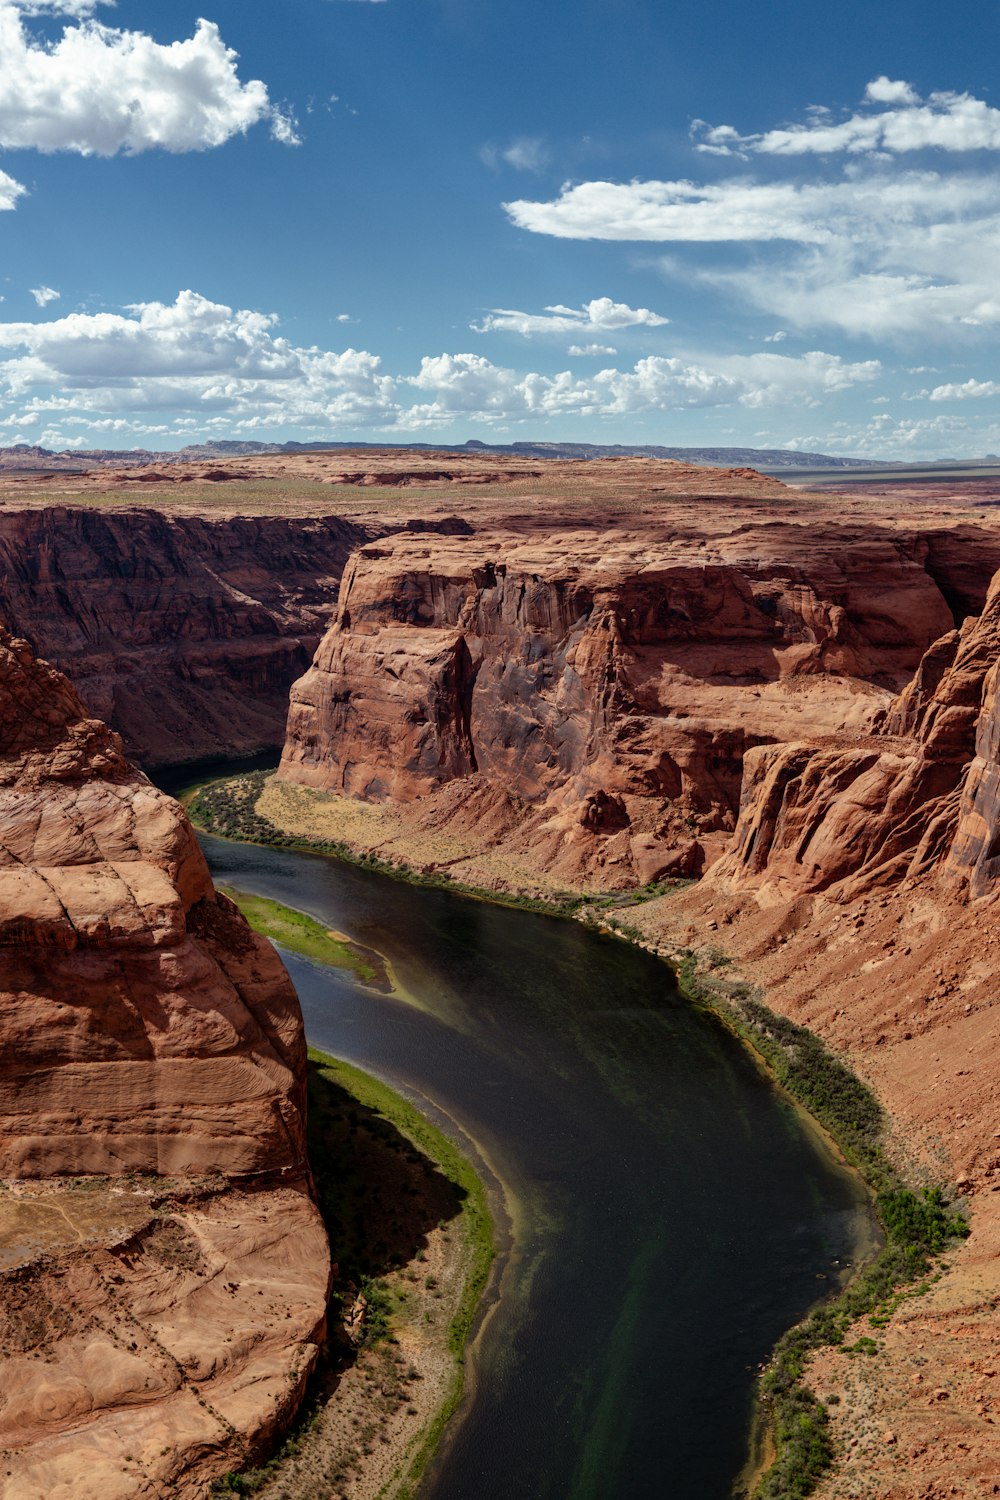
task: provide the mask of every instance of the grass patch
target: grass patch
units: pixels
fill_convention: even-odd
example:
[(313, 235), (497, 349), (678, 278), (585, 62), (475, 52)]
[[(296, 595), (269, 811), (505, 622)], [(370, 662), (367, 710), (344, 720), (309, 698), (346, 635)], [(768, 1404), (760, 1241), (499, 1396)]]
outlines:
[(317, 962), (352, 971), (366, 984), (378, 977), (376, 969), (363, 957), (350, 942), (334, 935), (320, 923), (305, 914), (267, 898), (221, 886), (222, 892), (235, 902), (251, 927), (259, 933), (293, 951)]
[(209, 783), (195, 792), (187, 806), (188, 815), (198, 830), (215, 836), (272, 847), (324, 855), (391, 878), (427, 888), (446, 890), (454, 894), (511, 908), (562, 917), (571, 917), (588, 904), (588, 897), (567, 892), (555, 892), (551, 898), (529, 896), (484, 889), (455, 880), (447, 871), (419, 872), (401, 862), (388, 861), (373, 854), (359, 853), (346, 843), (334, 840), (315, 840), (285, 833), (258, 812), (256, 804), (272, 771), (261, 771)]
[[(335, 1176), (326, 1172), (328, 1131), (323, 1127), (323, 1117), (336, 1099), (331, 1088), (350, 1096), (368, 1112), (369, 1117), (382, 1122), (381, 1136), (387, 1128), (405, 1138), (421, 1154), (436, 1165), (438, 1173), (452, 1186), (460, 1208), (460, 1225), (469, 1247), (470, 1263), (461, 1304), (449, 1328), (448, 1345), (453, 1354), (460, 1356), (468, 1337), (478, 1303), (487, 1282), (494, 1254), (494, 1231), (485, 1186), (467, 1156), (406, 1099), (384, 1083), (349, 1064), (310, 1047), (311, 1114), (320, 1113), (315, 1132), (310, 1126), (310, 1156), (318, 1183), (321, 1210), (338, 1245), (343, 1244), (344, 1265), (351, 1267), (354, 1256), (370, 1254), (363, 1221), (348, 1227), (343, 1220), (344, 1208)], [(328, 1201), (324, 1201), (324, 1181), (328, 1184)]]

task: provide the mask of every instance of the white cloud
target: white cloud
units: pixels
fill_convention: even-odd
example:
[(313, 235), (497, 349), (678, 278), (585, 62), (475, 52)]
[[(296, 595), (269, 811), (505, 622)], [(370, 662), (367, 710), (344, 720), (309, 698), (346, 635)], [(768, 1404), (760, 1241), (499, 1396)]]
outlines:
[(116, 0), (14, 0), (16, 8), (25, 16), (42, 15), (61, 15), (79, 18), (91, 15), (100, 6), (113, 6)]
[(410, 419), (438, 419), (457, 413), (475, 414), (481, 419), (565, 414), (607, 416), (735, 404), (752, 407), (774, 404), (812, 404), (818, 396), (874, 379), (881, 368), (876, 360), (852, 365), (831, 354), (813, 353), (797, 358), (766, 354), (722, 357), (713, 368), (676, 357), (652, 356), (638, 361), (631, 372), (605, 368), (592, 377), (578, 378), (566, 371), (553, 376), (515, 373), (474, 354), (446, 354), (422, 360), (420, 372), (406, 383), (435, 396), (434, 402), (410, 414)]
[(519, 201), (505, 205), (513, 221), (524, 229), (557, 237), (684, 244), (714, 243), (753, 248), (754, 254), (743, 267), (664, 260), (663, 270), (712, 287), (795, 328), (835, 327), (858, 336), (961, 334), (1000, 323), (1000, 177), (978, 171), (900, 171), (891, 165), (853, 166), (834, 180), (764, 182), (748, 176), (705, 185), (687, 181), (591, 182), (567, 186), (550, 202)]
[(541, 171), (549, 162), (549, 153), (543, 140), (538, 137), (521, 137), (513, 139), (507, 146), (501, 147), (489, 142), (479, 149), (479, 157), (492, 170), (497, 170), (502, 163), (517, 170), (535, 172)]
[(914, 104), (918, 102), (919, 96), (911, 85), (903, 81), (891, 80), (884, 74), (874, 80), (870, 81), (865, 90), (866, 99), (874, 102), (890, 104)]
[(881, 412), (862, 423), (839, 422), (824, 430), (802, 431), (780, 444), (787, 448), (890, 460), (896, 459), (914, 461), (939, 459), (942, 455), (973, 458), (1000, 451), (1000, 423), (993, 421), (971, 423), (958, 415), (943, 413), (924, 419), (897, 419), (887, 412)]
[(616, 356), (617, 352), (616, 347), (597, 343), (591, 343), (586, 345), (570, 344), (567, 350), (567, 354), (572, 357)]
[(774, 344), (782, 342), (786, 340), (788, 336), (786, 331), (780, 329), (769, 335), (764, 336), (764, 342)]
[(546, 307), (543, 314), (531, 314), (509, 309), (492, 309), (480, 324), (469, 325), (475, 332), (510, 331), (524, 335), (584, 330), (614, 330), (638, 326), (657, 327), (666, 325), (670, 320), (646, 308), (633, 308), (605, 297), (592, 300), (576, 309), (557, 304)]
[(815, 114), (805, 123), (744, 136), (732, 125), (711, 126), (696, 120), (691, 128), (697, 149), (716, 155), (743, 155), (762, 154), (790, 156), (844, 152), (855, 155), (878, 152), (901, 153), (930, 149), (958, 152), (1000, 149), (1000, 111), (967, 93), (935, 92), (924, 101), (909, 84), (882, 76), (867, 84), (866, 104), (887, 107), (854, 114), (834, 122), (827, 112)]
[(30, 35), (22, 22), (26, 8), (12, 0), (0, 0), (0, 146), (9, 149), (35, 149), (45, 152), (72, 151), (87, 155), (135, 154), (153, 148), (181, 152), (216, 147), (262, 120), (270, 123), (273, 136), (290, 145), (297, 141), (294, 118), (270, 102), (265, 84), (257, 79), (241, 84), (236, 71), (237, 55), (223, 43), (217, 24), (200, 18), (191, 38), (162, 45), (144, 33), (112, 28), (88, 18), (95, 6), (83, 1), (34, 5), (27, 13), (55, 12), (78, 20), (64, 27), (61, 37), (51, 45)]
[(131, 306), (127, 315), (107, 313), (89, 314), (73, 313), (45, 323), (0, 323), (0, 347), (25, 347), (63, 383), (89, 384), (167, 376), (202, 376), (225, 372), (239, 378), (284, 379), (300, 374), (300, 356), (282, 339), (273, 337), (274, 316), (245, 311), (238, 312), (185, 290), (171, 306), (156, 302)]
[(39, 287), (30, 289), (31, 295), (34, 299), (38, 307), (42, 308), (52, 301), (59, 300), (61, 294), (53, 288), (46, 286)]
[(993, 381), (981, 381), (971, 378), (962, 383), (951, 383), (939, 385), (930, 391), (929, 400), (936, 401), (978, 399), (1000, 395), (1000, 383)]
[(889, 175), (878, 173), (817, 183), (761, 182), (746, 177), (701, 186), (689, 181), (635, 181), (626, 184), (597, 181), (565, 186), (556, 199), (545, 203), (520, 200), (503, 205), (516, 226), (560, 238), (655, 242), (724, 243), (789, 241), (807, 244), (833, 244), (862, 228), (871, 236), (875, 225), (917, 226), (1000, 210), (1000, 188), (995, 177), (980, 174), (945, 177), (930, 171)]
[(447, 426), (458, 416), (496, 425), (558, 416), (595, 417), (718, 406), (811, 405), (824, 396), (873, 380), (881, 370), (877, 361), (851, 363), (820, 351), (793, 358), (773, 353), (713, 358), (649, 357), (624, 370), (608, 367), (582, 378), (567, 370), (553, 374), (511, 370), (470, 352), (424, 357), (416, 374), (387, 374), (377, 354), (351, 348), (341, 351), (294, 347), (278, 333), (274, 315), (228, 308), (188, 290), (172, 304), (143, 303), (118, 313), (72, 314), (50, 321), (0, 323), (0, 347), (11, 354), (0, 366), (0, 394), (15, 414), (2, 425), (24, 427), (44, 423), (91, 427), (103, 422), (169, 421), (173, 429), (190, 418), (201, 429), (255, 432), (294, 428), (325, 433), (363, 428), (404, 431)]
[(14, 209), (17, 201), (26, 191), (25, 187), (8, 174), (0, 170), (0, 212)]

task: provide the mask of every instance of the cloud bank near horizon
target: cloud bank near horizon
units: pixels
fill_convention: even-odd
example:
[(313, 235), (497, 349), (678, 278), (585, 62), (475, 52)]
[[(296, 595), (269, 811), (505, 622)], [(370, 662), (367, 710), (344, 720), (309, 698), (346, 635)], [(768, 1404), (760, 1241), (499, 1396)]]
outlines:
[(589, 376), (514, 370), (467, 351), (423, 356), (416, 371), (387, 373), (378, 354), (352, 348), (337, 351), (294, 346), (277, 331), (277, 316), (215, 303), (193, 291), (182, 291), (173, 303), (149, 302), (111, 313), (70, 312), (51, 320), (0, 322), (0, 349), (13, 352), (0, 366), (0, 392), (11, 408), (0, 416), (0, 432), (48, 424), (48, 429), (100, 431), (157, 413), (181, 424), (225, 422), (228, 431), (245, 434), (281, 425), (317, 432), (352, 426), (407, 433), (446, 427), (457, 418), (492, 426), (552, 416), (602, 417), (718, 406), (815, 405), (823, 395), (877, 380), (881, 367), (877, 360), (851, 362), (818, 350), (794, 356), (767, 352), (702, 359), (682, 354), (646, 356), (627, 369), (606, 367)]

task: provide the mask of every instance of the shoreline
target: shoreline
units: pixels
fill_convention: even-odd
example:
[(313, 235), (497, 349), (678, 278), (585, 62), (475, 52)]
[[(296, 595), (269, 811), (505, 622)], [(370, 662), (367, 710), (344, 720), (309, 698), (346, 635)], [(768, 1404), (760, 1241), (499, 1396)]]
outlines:
[[(262, 1500), (287, 1500), (315, 1490), (345, 1500), (410, 1500), (440, 1449), (443, 1432), (470, 1386), (465, 1365), (496, 1302), (506, 1243), (490, 1200), (504, 1194), (499, 1179), (489, 1190), (481, 1173), (488, 1169), (476, 1146), (454, 1121), (461, 1146), (392, 1083), (310, 1045), (309, 1058), (311, 1152), (320, 1205), (336, 1259), (327, 1344), (308, 1393), (277, 1451), (256, 1465), (219, 1476), (212, 1494), (258, 1494)], [(392, 1240), (393, 1249), (380, 1256), (367, 1253), (376, 1234)], [(373, 1200), (383, 1210), (375, 1228), (366, 1218)]]
[[(300, 834), (287, 834), (257, 812), (256, 802), (268, 773), (234, 777), (243, 795), (237, 807), (239, 828), (236, 838), (200, 821), (198, 803), (206, 786), (193, 791), (187, 808), (196, 827), (213, 836), (339, 859), (413, 884), (448, 890), (457, 895), (577, 921), (650, 952), (670, 969), (685, 1000), (710, 1013), (746, 1046), (773, 1084), (808, 1123), (834, 1159), (857, 1178), (885, 1238), (870, 1256), (857, 1260), (839, 1290), (820, 1300), (806, 1317), (782, 1336), (760, 1378), (748, 1440), (748, 1458), (736, 1482), (738, 1494), (758, 1500), (785, 1500), (784, 1484), (794, 1480), (807, 1485), (794, 1493), (807, 1494), (834, 1469), (836, 1456), (826, 1432), (827, 1410), (804, 1379), (810, 1353), (842, 1344), (845, 1328), (865, 1315), (882, 1323), (903, 1299), (929, 1289), (932, 1255), (969, 1231), (962, 1216), (949, 1214), (939, 1191), (931, 1219), (906, 1241), (885, 1228), (886, 1201), (901, 1198), (920, 1215), (921, 1203), (876, 1143), (890, 1120), (877, 1098), (828, 1048), (819, 1036), (766, 1009), (751, 985), (729, 985), (715, 977), (716, 961), (700, 966), (693, 950), (670, 950), (619, 919), (617, 912), (665, 891), (584, 895), (560, 901), (462, 885), (443, 871), (424, 872), (397, 858), (390, 862), (337, 840), (313, 841)], [(793, 1049), (806, 1038), (826, 1067), (836, 1069), (838, 1083), (849, 1085), (849, 1110), (863, 1097), (873, 1110), (874, 1140), (860, 1141), (849, 1121), (817, 1108), (807, 1089), (798, 1088), (772, 1030), (791, 1032)], [(756, 1014), (752, 1022), (734, 998), (748, 1003)], [(207, 784), (221, 790), (229, 777)]]

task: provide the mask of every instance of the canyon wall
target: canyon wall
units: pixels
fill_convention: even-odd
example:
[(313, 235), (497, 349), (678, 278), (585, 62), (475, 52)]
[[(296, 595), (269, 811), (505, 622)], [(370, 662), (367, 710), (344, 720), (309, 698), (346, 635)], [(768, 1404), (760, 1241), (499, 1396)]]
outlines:
[(462, 543), (410, 536), (362, 545), (345, 573), (336, 616), (307, 675), (293, 687), (283, 765), (256, 804), (263, 815), (296, 834), (335, 839), (475, 885), (551, 896), (554, 882), (588, 892), (629, 888), (663, 873), (705, 873), (698, 883), (634, 904), (624, 918), (657, 953), (695, 961), (706, 980), (757, 985), (767, 1005), (821, 1035), (873, 1088), (887, 1110), (889, 1152), (914, 1181), (953, 1182), (969, 1202), (972, 1236), (944, 1258), (945, 1271), (876, 1325), (863, 1318), (844, 1342), (873, 1341), (871, 1360), (830, 1348), (816, 1355), (810, 1380), (828, 1408), (839, 1466), (818, 1488), (820, 1500), (861, 1492), (878, 1500), (994, 1495), (1000, 1462), (996, 1353), (1000, 1279), (1000, 1134), (996, 1118), (1000, 844), (1000, 580), (996, 532), (967, 523), (933, 527), (874, 507), (858, 525), (802, 504), (796, 516), (750, 517), (735, 504), (725, 522), (711, 505), (668, 526), (653, 505), (613, 526), (557, 524), (545, 543), (526, 527), (484, 528)]
[(311, 1195), (304, 1134), (305, 1044), (296, 994), (272, 947), (252, 933), (230, 900), (216, 892), (184, 811), (127, 763), (118, 737), (91, 716), (64, 676), (34, 656), (27, 642), (0, 631), (0, 1179), (0, 1347), (3, 1351), (0, 1390), (0, 1495), (9, 1500), (205, 1493), (207, 1478), (234, 1466), (284, 1422), (305, 1381), (323, 1335), (329, 1262), (325, 1233)]
[(471, 537), (392, 536), (359, 546), (345, 571), (335, 618), (307, 674), (293, 687), (280, 779), (375, 803), (409, 805), (411, 820), (468, 835), (474, 826), (523, 854), (528, 865), (570, 883), (628, 886), (671, 874), (698, 874), (721, 849), (738, 816), (745, 758), (764, 754), (755, 748), (848, 734), (853, 748), (881, 728), (898, 692), (940, 635), (954, 630), (956, 611), (982, 604), (986, 583), (982, 551), (1000, 563), (995, 537), (980, 551), (950, 534), (912, 535), (887, 527), (722, 516), (707, 506), (703, 524), (657, 517), (612, 528), (561, 526), (556, 539), (535, 526), (482, 527)]
[(110, 512), (63, 506), (0, 514), (0, 616), (41, 654), (68, 674), (90, 710), (122, 733), (130, 753), (146, 764), (178, 762), (221, 753), (236, 754), (279, 743), (290, 682), (304, 670), (323, 631), (345, 561), (354, 547), (369, 534), (365, 528), (337, 518), (232, 517), (218, 520), (165, 514), (139, 507)]
[(949, 631), (930, 647), (912, 678), (865, 744), (800, 742), (755, 749), (746, 756), (739, 820), (731, 846), (714, 871), (714, 879), (749, 888), (764, 884), (787, 898), (822, 890), (845, 900), (874, 887), (891, 887), (932, 871), (943, 883), (977, 898), (992, 893), (1000, 868), (1000, 774), (996, 682), (1000, 650), (1000, 574), (993, 582), (981, 616), (968, 616), (959, 630)]
[[(1000, 573), (981, 612), (934, 643), (879, 725), (860, 744), (850, 733), (754, 748), (748, 752), (738, 821), (730, 844), (699, 885), (631, 912), (629, 919), (660, 952), (692, 952), (711, 978), (721, 953), (727, 963), (721, 978), (758, 984), (768, 1005), (824, 1037), (874, 1088), (890, 1116), (890, 1151), (917, 1178), (952, 1181), (970, 1203), (971, 1238), (947, 1257), (947, 1273), (876, 1332), (877, 1359), (858, 1362), (836, 1349), (817, 1355), (812, 1382), (819, 1395), (834, 1394), (830, 1426), (840, 1457), (837, 1476), (819, 1487), (820, 1500), (862, 1492), (876, 1500), (994, 1494), (1000, 1463), (995, 1358), (1000, 1287), (1000, 1142), (996, 1114), (1000, 1061), (997, 1045), (1000, 866)], [(867, 1318), (846, 1339), (874, 1335)]]
[(446, 512), (439, 517), (317, 514), (177, 514), (142, 506), (0, 508), (0, 618), (70, 678), (91, 712), (121, 733), (128, 753), (146, 767), (161, 766), (280, 747), (283, 740), (289, 687), (307, 668), (332, 613), (344, 565), (366, 539), (402, 528), (466, 532), (468, 524)]

